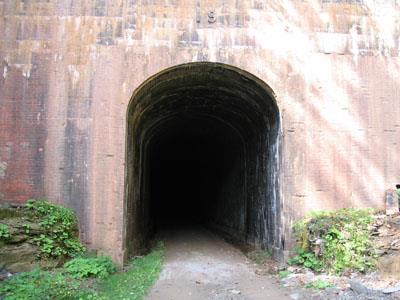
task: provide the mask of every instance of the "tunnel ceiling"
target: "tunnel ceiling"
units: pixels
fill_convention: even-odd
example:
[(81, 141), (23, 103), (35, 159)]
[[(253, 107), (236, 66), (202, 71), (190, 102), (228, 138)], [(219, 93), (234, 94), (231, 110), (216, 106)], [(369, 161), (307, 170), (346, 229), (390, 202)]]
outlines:
[(144, 134), (156, 127), (161, 128), (160, 124), (180, 114), (190, 114), (205, 118), (214, 118), (226, 123), (233, 127), (245, 137), (252, 133), (254, 128), (263, 127), (274, 129), (277, 108), (271, 90), (257, 79), (250, 80), (245, 72), (239, 73), (218, 64), (205, 63), (201, 64), (189, 65), (160, 74), (153, 82), (152, 78), (135, 96), (135, 99), (141, 99), (131, 105), (129, 117), (133, 117), (133, 123), (141, 128), (137, 128)]
[[(148, 201), (143, 177), (146, 170), (146, 155), (170, 139), (185, 134), (218, 138), (229, 135), (241, 152), (243, 170), (239, 168), (234, 172), (242, 176), (243, 193), (237, 196), (244, 203), (241, 207), (243, 217), (240, 238), (246, 242), (276, 249), (280, 248), (279, 227), (279, 154), (279, 114), (272, 90), (265, 83), (248, 73), (230, 66), (214, 63), (196, 63), (172, 67), (152, 77), (139, 87), (133, 96), (128, 110), (127, 137), (127, 209), (127, 251), (140, 247), (148, 234), (147, 229), (151, 227)], [(232, 224), (231, 236), (238, 233)]]

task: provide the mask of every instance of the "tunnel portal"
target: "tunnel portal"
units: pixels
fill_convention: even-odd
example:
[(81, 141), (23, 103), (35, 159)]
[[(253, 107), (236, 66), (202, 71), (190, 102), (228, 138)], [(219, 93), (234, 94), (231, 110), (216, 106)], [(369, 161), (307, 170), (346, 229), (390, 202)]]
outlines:
[(214, 63), (193, 63), (173, 67), (153, 76), (139, 87), (133, 95), (128, 111), (127, 134), (125, 242), (128, 255), (132, 255), (144, 249), (149, 238), (159, 229), (168, 226), (188, 226), (192, 224), (201, 224), (237, 242), (260, 246), (275, 252), (282, 248), (280, 217), (279, 176), (280, 119), (278, 109), (272, 90), (259, 79), (246, 72), (231, 66)]

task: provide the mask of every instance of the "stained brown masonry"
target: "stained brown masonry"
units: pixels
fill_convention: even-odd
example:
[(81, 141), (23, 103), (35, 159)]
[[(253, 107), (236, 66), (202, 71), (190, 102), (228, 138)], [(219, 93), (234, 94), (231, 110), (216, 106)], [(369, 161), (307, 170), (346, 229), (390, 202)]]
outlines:
[(280, 257), (293, 245), (290, 227), (294, 220), (311, 210), (351, 207), (370, 207), (383, 208), (385, 191), (399, 183), (400, 77), (400, 8), (397, 1), (244, 1), (168, 0), (40, 1), (0, 0), (0, 202), (21, 204), (29, 198), (46, 198), (73, 208), (78, 215), (82, 238), (89, 247), (103, 250), (120, 263), (145, 248), (148, 240), (159, 228), (173, 221), (200, 223), (238, 241), (270, 249)]

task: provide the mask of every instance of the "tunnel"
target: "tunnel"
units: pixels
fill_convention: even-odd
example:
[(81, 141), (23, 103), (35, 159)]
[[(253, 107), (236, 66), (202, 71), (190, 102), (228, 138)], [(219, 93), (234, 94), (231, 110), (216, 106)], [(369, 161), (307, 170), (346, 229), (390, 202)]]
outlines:
[(280, 117), (274, 94), (267, 84), (249, 73), (232, 66), (216, 63), (190, 63), (169, 68), (146, 80), (133, 94), (127, 112), (126, 175), (125, 208), (125, 246), (128, 256), (134, 255), (146, 248), (149, 241), (158, 231), (169, 227), (202, 226), (234, 242), (261, 247), (277, 253), (284, 247), (281, 235), (281, 207), (279, 190), (280, 154)]

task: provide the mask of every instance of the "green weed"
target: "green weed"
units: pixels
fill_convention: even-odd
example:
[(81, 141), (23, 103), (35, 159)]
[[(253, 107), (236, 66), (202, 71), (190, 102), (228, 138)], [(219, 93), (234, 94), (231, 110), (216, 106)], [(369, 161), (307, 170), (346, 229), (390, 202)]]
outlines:
[(33, 218), (37, 219), (39, 221), (40, 227), (44, 229), (45, 233), (36, 238), (35, 241), (44, 257), (60, 257), (58, 256), (74, 257), (83, 253), (84, 248), (77, 236), (77, 221), (73, 211), (65, 207), (53, 204), (43, 200), (28, 200), (26, 207), (31, 213)]
[(158, 277), (161, 270), (163, 251), (163, 247), (159, 247), (144, 257), (134, 259), (129, 265), (126, 272), (112, 273), (115, 272), (115, 267), (110, 258), (106, 257), (90, 258), (77, 258), (65, 263), (64, 268), (52, 271), (45, 271), (38, 269), (28, 272), (18, 274), (0, 283), (0, 299), (9, 300), (96, 300), (123, 299), (136, 300), (143, 299), (150, 288)]
[(36, 269), (30, 272), (20, 273), (11, 277), (0, 284), (0, 297), (4, 297), (5, 300), (49, 300), (58, 299), (62, 300), (95, 299), (96, 292), (87, 289), (85, 290), (81, 289), (81, 282), (72, 278), (67, 277), (60, 272), (52, 272)]
[(79, 257), (71, 260), (65, 263), (64, 266), (65, 272), (69, 274), (71, 277), (80, 279), (85, 278), (91, 277), (103, 279), (107, 277), (116, 271), (116, 267), (110, 258), (105, 256), (90, 258)]
[(324, 266), (322, 261), (319, 260), (314, 254), (315, 253), (308, 252), (301, 248), (296, 248), (296, 251), (297, 255), (292, 258), (288, 259), (288, 264), (293, 265), (300, 265), (313, 270), (319, 272), (323, 269)]
[(134, 259), (129, 265), (127, 271), (123, 273), (118, 273), (110, 276), (103, 281), (99, 283), (99, 294), (106, 299), (114, 299), (112, 300), (124, 299), (137, 300), (142, 299), (158, 277), (161, 270), (163, 253), (163, 247), (159, 246), (149, 254), (141, 258)]
[(305, 285), (306, 288), (316, 289), (318, 290), (322, 290), (328, 288), (334, 287), (335, 286), (324, 280), (318, 279), (314, 281)]
[(11, 238), (11, 233), (10, 233), (8, 225), (4, 224), (0, 224), (0, 241), (3, 240), (7, 240)]
[(291, 272), (286, 270), (281, 270), (283, 271), (279, 271), (278, 276), (282, 279), (287, 277), (292, 274)]
[(357, 271), (364, 272), (374, 268), (377, 256), (374, 246), (371, 241), (370, 234), (368, 228), (372, 221), (373, 209), (355, 209), (347, 208), (334, 211), (328, 211), (314, 212), (294, 225), (294, 230), (298, 240), (298, 244), (297, 255), (288, 261), (289, 263), (303, 266), (318, 271), (324, 270), (337, 274), (349, 269)]

